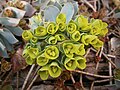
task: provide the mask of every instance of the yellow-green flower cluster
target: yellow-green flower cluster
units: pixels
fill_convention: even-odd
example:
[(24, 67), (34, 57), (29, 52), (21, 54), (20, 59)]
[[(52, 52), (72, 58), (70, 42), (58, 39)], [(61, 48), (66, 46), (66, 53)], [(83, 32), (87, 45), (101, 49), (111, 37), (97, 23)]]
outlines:
[(81, 15), (79, 16), (74, 20), (72, 20), (68, 23), (66, 23), (66, 15), (62, 13), (60, 13), (56, 18), (56, 22), (46, 22), (42, 24), (44, 25), (39, 26), (34, 30), (25, 30), (22, 35), (23, 39), (29, 43), (25, 46), (25, 48), (23, 52), (23, 56), (28, 64), (31, 65), (34, 63), (39, 64), (37, 65), (42, 66), (38, 72), (39, 76), (40, 74), (41, 79), (45, 80), (48, 79), (49, 75), (54, 78), (59, 77), (62, 72), (62, 70), (66, 69), (67, 70), (84, 69), (86, 66), (86, 60), (84, 57), (86, 49), (87, 48), (92, 46), (93, 47), (96, 49), (98, 49), (103, 46), (103, 41), (100, 40), (99, 37), (104, 37), (108, 31), (107, 27), (107, 23), (100, 21), (102, 20), (97, 19), (93, 19), (87, 20), (89, 19)]

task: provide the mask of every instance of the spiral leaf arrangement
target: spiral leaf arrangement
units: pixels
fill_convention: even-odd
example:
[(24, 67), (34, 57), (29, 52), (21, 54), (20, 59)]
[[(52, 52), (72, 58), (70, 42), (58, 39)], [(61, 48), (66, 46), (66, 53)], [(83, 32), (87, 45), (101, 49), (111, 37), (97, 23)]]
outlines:
[(103, 43), (104, 42), (99, 39), (100, 37), (104, 37), (108, 31), (107, 27), (107, 23), (100, 21), (102, 20), (97, 19), (93, 19), (87, 20), (89, 19), (81, 15), (77, 17), (73, 20), (70, 20), (67, 24), (66, 20), (66, 16), (64, 13), (60, 13), (56, 18), (56, 21), (54, 22), (46, 22), (36, 28), (37, 29), (31, 30), (24, 30), (23, 34), (22, 35), (23, 39), (28, 42), (24, 49), (23, 53), (23, 57), (25, 58), (27, 63), (30, 65), (36, 63), (41, 67), (38, 73), (40, 75), (41, 79), (45, 80), (48, 79), (49, 75), (54, 78), (59, 77), (61, 74), (63, 70), (70, 70), (81, 69), (85, 69), (86, 65), (86, 59), (84, 58), (85, 52), (88, 47), (93, 47), (96, 49), (100, 49), (101, 46), (102, 48)]

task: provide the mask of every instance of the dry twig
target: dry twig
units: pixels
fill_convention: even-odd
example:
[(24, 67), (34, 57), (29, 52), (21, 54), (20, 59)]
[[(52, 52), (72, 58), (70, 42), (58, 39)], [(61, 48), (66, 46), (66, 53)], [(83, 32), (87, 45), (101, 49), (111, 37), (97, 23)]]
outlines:
[(29, 77), (32, 71), (35, 66), (35, 64), (33, 64), (30, 69), (30, 71), (29, 71), (27, 76), (25, 80), (21, 90), (25, 90), (24, 89), (27, 83)]
[(87, 75), (100, 78), (113, 78), (113, 76), (105, 76), (101, 75), (93, 74), (86, 72), (78, 70), (72, 70), (72, 72), (75, 72)]

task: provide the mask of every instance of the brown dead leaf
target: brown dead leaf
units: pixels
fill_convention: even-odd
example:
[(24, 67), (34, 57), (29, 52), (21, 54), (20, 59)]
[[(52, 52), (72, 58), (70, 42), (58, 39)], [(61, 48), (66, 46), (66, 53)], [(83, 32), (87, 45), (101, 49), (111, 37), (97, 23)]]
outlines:
[(10, 70), (11, 68), (11, 63), (7, 61), (4, 59), (2, 59), (1, 62), (1, 70), (2, 72), (6, 72)]
[(18, 48), (18, 49), (14, 55), (13, 55), (11, 59), (13, 72), (16, 72), (26, 67), (26, 64), (25, 60), (22, 56), (23, 48), (19, 47), (21, 48)]

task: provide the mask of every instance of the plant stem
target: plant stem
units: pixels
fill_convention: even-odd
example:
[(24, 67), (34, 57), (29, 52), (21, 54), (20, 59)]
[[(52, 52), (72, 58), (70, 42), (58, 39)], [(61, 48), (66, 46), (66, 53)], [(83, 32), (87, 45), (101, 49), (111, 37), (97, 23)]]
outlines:
[(30, 71), (29, 71), (27, 76), (25, 80), (21, 90), (25, 90), (24, 89), (27, 83), (29, 77), (32, 71), (35, 66), (35, 64), (33, 64), (30, 69)]

